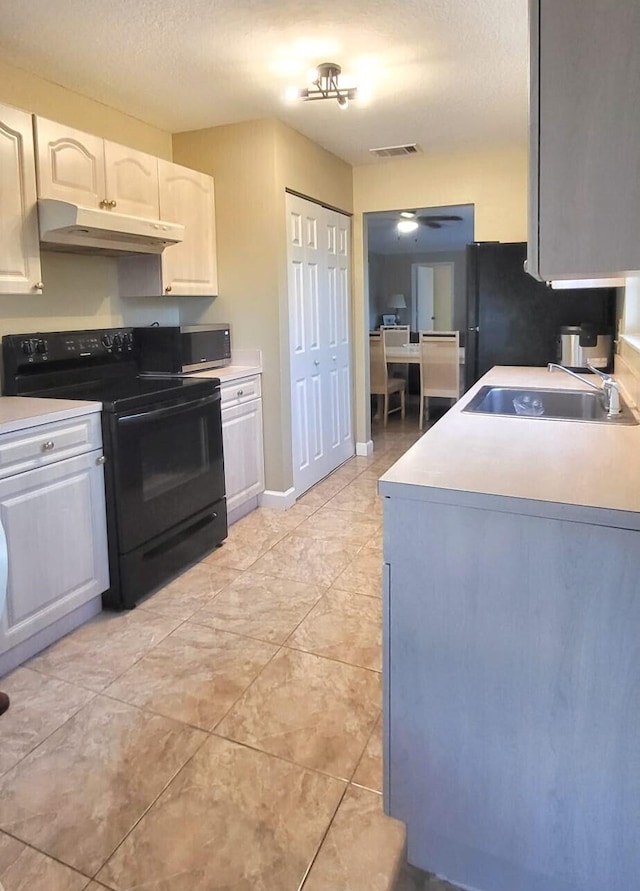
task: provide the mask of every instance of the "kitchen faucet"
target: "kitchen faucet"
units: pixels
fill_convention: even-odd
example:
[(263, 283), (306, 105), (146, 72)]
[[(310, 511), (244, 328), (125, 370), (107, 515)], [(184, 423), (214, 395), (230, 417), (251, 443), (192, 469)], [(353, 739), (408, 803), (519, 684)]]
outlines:
[(599, 376), (603, 382), (601, 387), (569, 369), (561, 365), (554, 363), (549, 363), (547, 367), (549, 372), (553, 372), (554, 369), (558, 369), (585, 383), (603, 394), (604, 402), (607, 413), (607, 417), (612, 418), (621, 413), (618, 383), (609, 375), (606, 374), (587, 363), (587, 368), (593, 373)]

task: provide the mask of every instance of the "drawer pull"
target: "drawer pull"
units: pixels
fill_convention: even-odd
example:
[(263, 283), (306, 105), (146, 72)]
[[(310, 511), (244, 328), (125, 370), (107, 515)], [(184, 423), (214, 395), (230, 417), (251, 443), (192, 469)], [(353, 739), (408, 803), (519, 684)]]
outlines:
[(244, 395), (244, 390), (241, 389), (237, 391), (237, 397), (242, 397), (240, 396)]
[(46, 452), (50, 451), (54, 449), (55, 445), (54, 441), (49, 440), (49, 441), (44, 442), (41, 447), (42, 451)]

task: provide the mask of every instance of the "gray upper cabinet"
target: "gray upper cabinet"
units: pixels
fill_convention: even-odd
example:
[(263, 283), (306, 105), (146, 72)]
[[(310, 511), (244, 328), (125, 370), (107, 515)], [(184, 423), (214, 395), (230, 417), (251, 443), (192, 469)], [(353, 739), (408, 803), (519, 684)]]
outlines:
[(534, 277), (544, 280), (567, 278), (595, 278), (621, 274), (640, 269), (640, 0), (530, 0), (531, 50), (529, 243), (527, 269)]

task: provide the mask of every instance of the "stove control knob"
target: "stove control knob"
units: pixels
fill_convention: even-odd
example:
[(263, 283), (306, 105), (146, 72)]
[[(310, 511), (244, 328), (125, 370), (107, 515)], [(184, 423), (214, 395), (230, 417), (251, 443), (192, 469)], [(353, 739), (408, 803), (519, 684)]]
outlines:
[(123, 351), (124, 340), (124, 336), (120, 333), (116, 333), (113, 337), (114, 348), (119, 352)]
[(26, 340), (22, 342), (22, 352), (28, 356), (32, 356), (34, 352), (34, 343), (30, 340)]
[(109, 334), (104, 334), (101, 339), (103, 346), (107, 349), (111, 349), (113, 345), (113, 336)]
[(48, 345), (47, 341), (43, 339), (39, 339), (36, 343), (36, 352), (40, 354), (46, 354), (48, 350)]

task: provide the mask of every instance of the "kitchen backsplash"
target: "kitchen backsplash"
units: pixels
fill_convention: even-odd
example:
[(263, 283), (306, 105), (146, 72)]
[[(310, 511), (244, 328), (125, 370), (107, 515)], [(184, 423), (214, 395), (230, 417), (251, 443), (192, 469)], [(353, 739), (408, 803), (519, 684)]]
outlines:
[(180, 324), (179, 301), (160, 297), (154, 298), (120, 299), (118, 292), (117, 259), (110, 257), (87, 256), (45, 251), (41, 253), (42, 263), (42, 279), (45, 285), (43, 294), (28, 296), (4, 296), (0, 305), (0, 334), (17, 333), (36, 330), (64, 330), (138, 324), (142, 325), (157, 321), (163, 324)]

